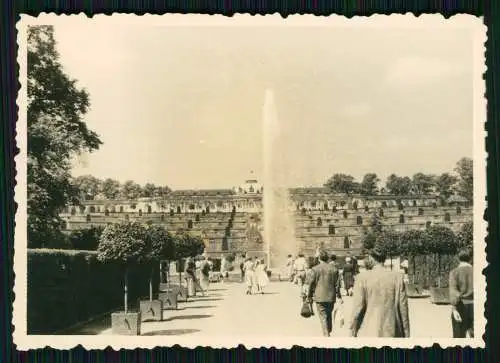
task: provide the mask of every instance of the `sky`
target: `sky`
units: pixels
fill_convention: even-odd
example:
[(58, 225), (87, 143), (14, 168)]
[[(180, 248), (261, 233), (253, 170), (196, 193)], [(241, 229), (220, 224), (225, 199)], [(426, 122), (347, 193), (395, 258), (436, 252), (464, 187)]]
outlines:
[(283, 171), (290, 186), (321, 186), (333, 173), (348, 173), (359, 179), (366, 173), (375, 171), (382, 180), (392, 173), (410, 176), (418, 172), (435, 173), (450, 172), (461, 157), (472, 157), (473, 103), (473, 37), (470, 29), (443, 26), (438, 29), (374, 28), (244, 26), (240, 27), (166, 27), (155, 25), (117, 25), (110, 29), (104, 21), (87, 21), (55, 25), (56, 38), (61, 62), (67, 73), (90, 93), (91, 109), (85, 117), (88, 127), (99, 134), (103, 144), (98, 151), (77, 157), (73, 172), (75, 176), (89, 174), (97, 177), (167, 185), (174, 189), (205, 188), (231, 188), (250, 178), (261, 180), (263, 171), (263, 106), (266, 89), (273, 90), (280, 137), (273, 150), (276, 167)]

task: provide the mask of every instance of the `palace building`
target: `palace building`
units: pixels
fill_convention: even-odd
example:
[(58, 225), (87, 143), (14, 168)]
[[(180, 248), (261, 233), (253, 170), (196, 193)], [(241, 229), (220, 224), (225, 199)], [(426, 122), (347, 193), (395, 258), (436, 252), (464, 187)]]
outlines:
[[(173, 233), (183, 230), (187, 230), (202, 237), (205, 242), (207, 254), (218, 257), (226, 253), (265, 255), (266, 251), (263, 235), (263, 187), (255, 180), (249, 180), (239, 186), (231, 189), (176, 190), (161, 198), (140, 198), (136, 200), (86, 200), (77, 205), (68, 206), (61, 215), (68, 231), (88, 228), (92, 226), (102, 226), (124, 220), (135, 220), (150, 224), (162, 224)], [(311, 254), (320, 245), (341, 256), (347, 253), (358, 254), (361, 250), (362, 238), (369, 230), (374, 217), (385, 226), (400, 231), (411, 229), (424, 229), (433, 224), (445, 225), (456, 231), (465, 223), (472, 220), (472, 208), (463, 198), (455, 196), (444, 202), (434, 195), (403, 196), (385, 195), (369, 196), (334, 194), (324, 187), (312, 188), (289, 188), (289, 212), (295, 227), (294, 253)]]

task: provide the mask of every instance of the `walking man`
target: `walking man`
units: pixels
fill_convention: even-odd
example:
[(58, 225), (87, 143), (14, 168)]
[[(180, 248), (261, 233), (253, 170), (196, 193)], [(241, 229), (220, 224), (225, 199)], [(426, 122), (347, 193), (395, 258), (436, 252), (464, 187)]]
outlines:
[(333, 328), (332, 313), (337, 299), (339, 299), (339, 303), (344, 303), (343, 302), (340, 292), (340, 284), (339, 273), (335, 266), (329, 263), (329, 254), (325, 251), (319, 251), (319, 264), (313, 267), (310, 272), (306, 282), (308, 291), (308, 299), (315, 301), (318, 314), (322, 328), (323, 336), (328, 337), (331, 333)]
[(473, 268), (471, 264), (471, 255), (469, 251), (462, 251), (458, 253), (459, 266), (454, 269), (450, 272), (449, 279), (450, 302), (452, 307), (452, 326), (454, 338), (465, 338), (467, 333), (470, 337), (474, 337), (474, 315), (473, 292)]
[(350, 327), (350, 332), (353, 337), (359, 336), (366, 337), (410, 337), (410, 331), (408, 305), (407, 297), (402, 273), (395, 271), (388, 270), (383, 266), (387, 256), (382, 250), (376, 246), (368, 257), (368, 262), (374, 266), (371, 271), (359, 275), (354, 284), (352, 312), (352, 317)]

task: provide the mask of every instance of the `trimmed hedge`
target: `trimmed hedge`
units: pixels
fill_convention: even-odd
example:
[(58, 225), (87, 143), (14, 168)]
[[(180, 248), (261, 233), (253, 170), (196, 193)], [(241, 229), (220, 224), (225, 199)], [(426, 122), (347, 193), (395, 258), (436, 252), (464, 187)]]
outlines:
[[(28, 267), (27, 312), (28, 334), (52, 334), (93, 318), (114, 309), (123, 310), (123, 268), (115, 263), (102, 263), (97, 260), (97, 253), (92, 251), (57, 250), (48, 249), (28, 249)], [(152, 264), (145, 264), (136, 266), (129, 270), (129, 299), (132, 308), (136, 308), (137, 299), (149, 295), (149, 280)], [(159, 273), (153, 273), (153, 286), (158, 286)]]

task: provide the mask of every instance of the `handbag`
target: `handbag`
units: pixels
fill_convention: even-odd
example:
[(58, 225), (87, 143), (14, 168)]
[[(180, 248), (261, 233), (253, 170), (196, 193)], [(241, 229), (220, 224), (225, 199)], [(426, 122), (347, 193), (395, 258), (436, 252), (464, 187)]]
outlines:
[(338, 306), (335, 308), (334, 315), (334, 322), (335, 326), (341, 329), (344, 325), (344, 314), (342, 306)]
[(302, 306), (300, 314), (302, 317), (307, 318), (308, 318), (315, 314), (314, 313), (312, 309), (312, 306), (310, 302), (304, 300)]

